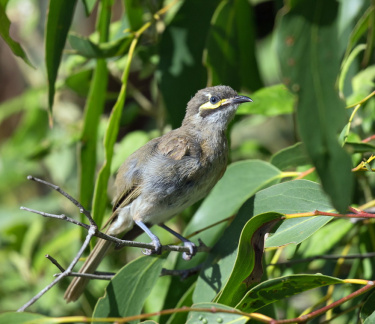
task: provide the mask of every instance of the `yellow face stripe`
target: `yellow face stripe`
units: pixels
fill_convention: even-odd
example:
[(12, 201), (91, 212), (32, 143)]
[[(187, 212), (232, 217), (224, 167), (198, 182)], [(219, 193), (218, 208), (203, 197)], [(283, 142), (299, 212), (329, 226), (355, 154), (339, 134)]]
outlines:
[(224, 104), (228, 102), (228, 99), (223, 99), (221, 100), (215, 104), (211, 104), (210, 101), (208, 101), (202, 105), (201, 105), (199, 109), (214, 109), (218, 108)]

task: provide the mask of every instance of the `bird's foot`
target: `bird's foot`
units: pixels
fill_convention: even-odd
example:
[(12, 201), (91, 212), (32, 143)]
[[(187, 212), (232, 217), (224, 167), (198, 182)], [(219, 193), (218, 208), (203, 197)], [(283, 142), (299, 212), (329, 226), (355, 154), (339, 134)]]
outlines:
[(189, 248), (189, 252), (183, 252), (183, 256), (182, 254), (183, 259), (187, 261), (191, 260), (193, 256), (197, 253), (197, 247), (193, 242), (189, 241), (184, 241), (184, 246)]
[(157, 255), (161, 254), (162, 249), (162, 245), (159, 239), (155, 236), (152, 240), (154, 242), (152, 242), (155, 248), (154, 249), (154, 250), (149, 249), (145, 249), (141, 252), (145, 255), (152, 255), (157, 254)]

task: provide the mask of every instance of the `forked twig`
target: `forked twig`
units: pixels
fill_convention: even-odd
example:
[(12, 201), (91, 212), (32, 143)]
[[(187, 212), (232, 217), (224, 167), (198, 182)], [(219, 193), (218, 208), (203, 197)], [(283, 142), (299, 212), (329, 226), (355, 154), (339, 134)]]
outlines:
[[(86, 238), (77, 254), (72, 261), (69, 266), (65, 269), (60, 265), (56, 259), (48, 255), (45, 256), (62, 272), (55, 275), (56, 279), (43, 289), (28, 302), (18, 309), (18, 312), (22, 312), (34, 303), (49, 290), (65, 277), (70, 276), (84, 276), (92, 279), (109, 280), (114, 276), (110, 273), (104, 273), (84, 274), (73, 272), (73, 268), (80, 258), (94, 236), (114, 242), (118, 246), (129, 246), (154, 250), (155, 248), (152, 243), (144, 243), (118, 239), (118, 238), (104, 233), (98, 230), (98, 227), (88, 210), (87, 210), (75, 199), (59, 187), (44, 180), (39, 179), (32, 176), (28, 176), (27, 179), (43, 184), (57, 191), (74, 204), (79, 209), (80, 213), (86, 216), (90, 224), (86, 224), (69, 217), (63, 214), (59, 215), (44, 212), (25, 207), (20, 207), (20, 209), (35, 213), (45, 217), (57, 219), (69, 222), (82, 227), (88, 230)], [(190, 252), (189, 248), (184, 246), (170, 245), (162, 245), (162, 251)], [(209, 248), (203, 244), (200, 244), (197, 248), (197, 252), (208, 252)]]

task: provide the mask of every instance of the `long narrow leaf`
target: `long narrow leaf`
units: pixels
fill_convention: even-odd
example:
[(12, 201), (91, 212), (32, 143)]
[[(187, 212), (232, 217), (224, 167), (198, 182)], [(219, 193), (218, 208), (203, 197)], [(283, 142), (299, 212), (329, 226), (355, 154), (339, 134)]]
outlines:
[(299, 131), (309, 156), (314, 164), (325, 190), (332, 200), (333, 206), (344, 213), (351, 202), (354, 181), (351, 172), (351, 159), (338, 143), (337, 136), (345, 125), (346, 115), (344, 103), (340, 101), (335, 85), (340, 66), (340, 56), (338, 42), (337, 22), (338, 18), (338, 3), (334, 0), (319, 0), (315, 1), (303, 1), (295, 2), (288, 12), (281, 17), (277, 35), (279, 60), (284, 79), (291, 90), (295, 92), (298, 96), (297, 118)]
[(50, 112), (51, 114), (54, 99), (55, 89), (55, 84), (60, 63), (67, 36), (72, 20), (77, 0), (50, 0), (47, 20), (45, 42), (46, 65), (49, 87), (48, 101)]
[[(84, 125), (81, 137), (80, 160), (80, 197), (82, 205), (87, 208), (91, 208), (92, 199), (94, 191), (94, 183), (96, 168), (96, 158), (97, 136), (100, 117), (103, 111), (105, 103), (108, 75), (107, 62), (103, 59), (98, 59), (96, 65), (92, 82), (90, 88), (89, 94), (86, 102), (85, 111)], [(111, 11), (111, 2), (108, 0), (102, 2), (99, 8), (98, 22), (97, 27), (99, 34), (99, 42), (106, 42), (108, 39)]]

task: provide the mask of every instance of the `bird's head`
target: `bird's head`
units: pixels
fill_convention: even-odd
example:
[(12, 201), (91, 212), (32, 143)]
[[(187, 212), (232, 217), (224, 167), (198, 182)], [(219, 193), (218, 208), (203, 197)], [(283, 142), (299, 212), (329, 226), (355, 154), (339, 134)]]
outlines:
[(248, 97), (238, 95), (231, 87), (219, 85), (221, 86), (208, 87), (198, 91), (192, 99), (188, 103), (184, 120), (182, 125), (195, 125), (200, 126), (205, 125), (209, 126), (214, 125), (220, 128), (225, 129), (230, 121), (233, 117), (238, 107), (241, 103), (253, 101)]

